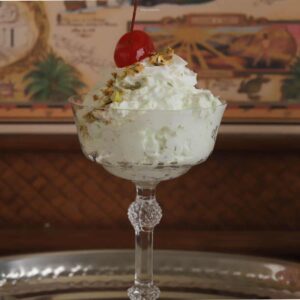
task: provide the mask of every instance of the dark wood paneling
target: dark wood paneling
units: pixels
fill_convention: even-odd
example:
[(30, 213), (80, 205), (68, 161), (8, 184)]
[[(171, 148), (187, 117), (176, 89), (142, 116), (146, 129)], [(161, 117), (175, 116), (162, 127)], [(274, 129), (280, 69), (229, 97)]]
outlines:
[[(299, 239), (300, 225), (300, 158), (297, 137), (294, 142), (270, 135), (255, 139), (254, 135), (237, 136), (225, 134), (220, 136), (216, 150), (206, 163), (195, 167), (187, 174), (174, 180), (161, 183), (158, 188), (158, 198), (164, 212), (164, 218), (159, 226), (157, 243), (158, 247), (250, 253), (269, 255), (296, 256), (300, 251)], [(88, 161), (81, 152), (75, 135), (1, 135), (0, 143), (0, 253), (4, 253), (91, 248), (120, 248), (132, 246), (132, 234), (126, 213), (128, 207), (134, 197), (134, 188), (131, 183), (110, 175), (99, 166)], [(263, 151), (259, 150), (262, 145), (266, 145)]]
[[(300, 154), (293, 152), (279, 152), (269, 153), (216, 151), (206, 163), (195, 167), (187, 174), (171, 181), (161, 183), (158, 187), (158, 197), (165, 215), (162, 221), (162, 227), (172, 229), (235, 230), (300, 230), (300, 198)], [(134, 197), (134, 188), (131, 183), (108, 174), (102, 167), (89, 161), (79, 152), (2, 152), (0, 158), (0, 227), (15, 228), (22, 227), (51, 226), (63, 228), (97, 226), (103, 228), (118, 228), (129, 227), (126, 214), (127, 208)]]

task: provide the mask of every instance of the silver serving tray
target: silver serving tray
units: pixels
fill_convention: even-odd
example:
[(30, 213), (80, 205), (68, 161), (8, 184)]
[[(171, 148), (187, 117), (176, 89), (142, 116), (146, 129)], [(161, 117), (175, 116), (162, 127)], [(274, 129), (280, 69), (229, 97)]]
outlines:
[[(162, 290), (161, 299), (171, 299), (250, 298), (300, 298), (300, 264), (286, 261), (246, 256), (230, 255), (212, 253), (173, 251), (155, 251), (155, 280)], [(133, 252), (129, 250), (105, 250), (101, 251), (87, 251), (38, 254), (8, 257), (0, 259), (0, 300), (22, 299), (33, 300), (47, 300), (126, 299), (126, 289), (130, 286), (133, 279)]]

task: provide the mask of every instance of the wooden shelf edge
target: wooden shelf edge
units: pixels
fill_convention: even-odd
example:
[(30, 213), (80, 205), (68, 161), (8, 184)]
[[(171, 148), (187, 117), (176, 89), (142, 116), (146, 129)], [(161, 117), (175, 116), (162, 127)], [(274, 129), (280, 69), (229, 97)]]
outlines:
[[(300, 148), (300, 135), (290, 134), (281, 135), (271, 134), (257, 134), (227, 133), (225, 134), (220, 134), (216, 144), (216, 150), (227, 151), (238, 151), (242, 150), (249, 151), (298, 151)], [(73, 134), (7, 134), (0, 134), (0, 151), (80, 151), (80, 147), (77, 136)]]
[[(199, 251), (205, 251), (246, 254), (274, 257), (289, 258), (300, 259), (300, 231), (194, 231), (172, 230), (157, 230), (155, 233), (155, 248), (162, 249), (192, 250)], [(73, 250), (102, 249), (110, 249), (133, 248), (133, 232), (129, 230), (76, 229), (24, 229), (18, 230), (8, 229), (0, 229), (0, 254), (3, 255), (37, 252)]]

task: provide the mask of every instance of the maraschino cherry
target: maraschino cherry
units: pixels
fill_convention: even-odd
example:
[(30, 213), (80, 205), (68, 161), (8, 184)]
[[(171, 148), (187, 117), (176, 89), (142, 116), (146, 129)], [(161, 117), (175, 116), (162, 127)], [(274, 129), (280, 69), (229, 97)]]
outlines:
[(134, 8), (130, 31), (122, 36), (118, 42), (115, 49), (114, 55), (114, 59), (117, 67), (125, 67), (135, 63), (143, 59), (152, 55), (155, 51), (153, 43), (149, 35), (142, 31), (138, 30), (134, 30), (135, 19), (137, 7), (137, 0), (134, 0)]
[(125, 67), (135, 63), (143, 59), (152, 55), (155, 51), (153, 43), (151, 39), (145, 32), (138, 30), (133, 31), (129, 32), (122, 36), (118, 42), (115, 49), (114, 58), (117, 67)]

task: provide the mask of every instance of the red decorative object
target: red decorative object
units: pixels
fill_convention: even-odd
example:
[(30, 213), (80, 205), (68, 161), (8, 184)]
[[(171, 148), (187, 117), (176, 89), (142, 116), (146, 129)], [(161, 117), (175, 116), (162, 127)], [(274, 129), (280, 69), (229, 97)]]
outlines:
[(130, 29), (130, 31), (122, 36), (118, 42), (115, 49), (114, 58), (115, 62), (118, 67), (125, 67), (135, 63), (147, 57), (151, 56), (155, 51), (154, 47), (153, 42), (148, 34), (142, 31), (138, 30), (134, 30), (135, 21), (137, 8), (138, 4), (138, 0), (134, 0), (134, 7)]
[(136, 30), (129, 32), (122, 36), (118, 42), (115, 50), (114, 57), (115, 62), (118, 67), (125, 67), (135, 63), (143, 59), (152, 55), (155, 51), (153, 43), (149, 35), (142, 31)]

